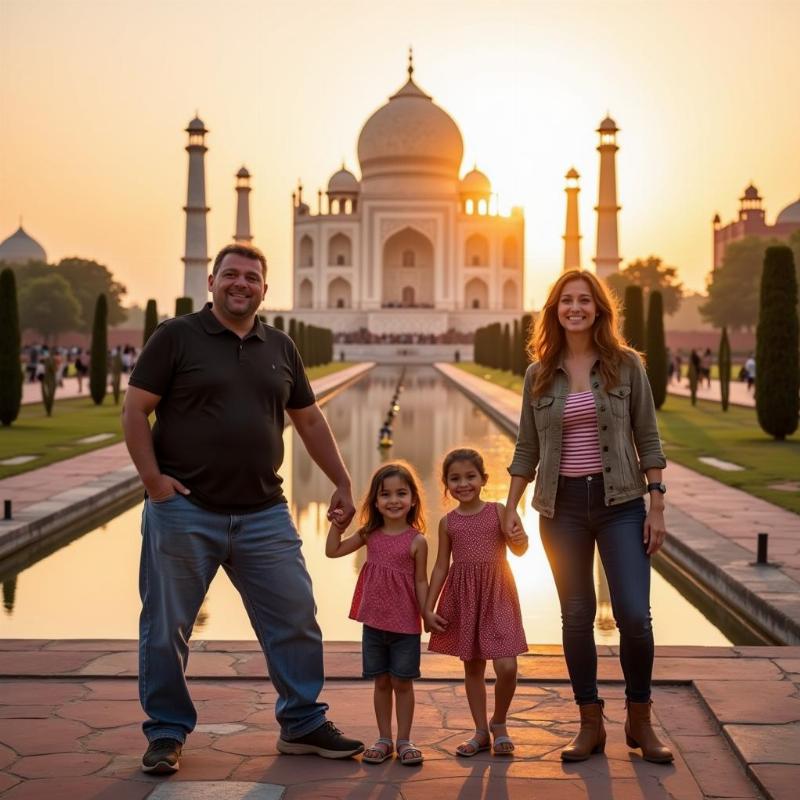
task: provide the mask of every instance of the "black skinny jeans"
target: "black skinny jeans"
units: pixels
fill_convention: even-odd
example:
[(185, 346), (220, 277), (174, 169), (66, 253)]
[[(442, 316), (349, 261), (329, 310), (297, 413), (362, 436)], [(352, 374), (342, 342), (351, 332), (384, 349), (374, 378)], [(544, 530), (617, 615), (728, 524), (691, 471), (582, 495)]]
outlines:
[(650, 584), (650, 560), (643, 542), (643, 529), (646, 513), (643, 497), (615, 506), (604, 506), (603, 476), (599, 474), (580, 478), (560, 477), (553, 519), (540, 516), (540, 531), (543, 545), (553, 572), (561, 606), (564, 651), (575, 699), (579, 705), (597, 702), (597, 654), (593, 634), (596, 609), (596, 601), (593, 571), (594, 548), (596, 543), (608, 582), (613, 613), (620, 633), (620, 660), (626, 683), (626, 697), (633, 702), (649, 702), (654, 649), (649, 600)]

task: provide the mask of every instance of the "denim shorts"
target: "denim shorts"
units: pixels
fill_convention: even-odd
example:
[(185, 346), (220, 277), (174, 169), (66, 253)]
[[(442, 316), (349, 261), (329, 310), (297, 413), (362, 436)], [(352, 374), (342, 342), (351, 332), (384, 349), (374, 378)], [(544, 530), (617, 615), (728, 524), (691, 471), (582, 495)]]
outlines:
[(365, 624), (363, 628), (362, 643), (363, 678), (374, 678), (387, 673), (399, 679), (415, 679), (420, 677), (420, 634), (396, 633), (373, 628)]

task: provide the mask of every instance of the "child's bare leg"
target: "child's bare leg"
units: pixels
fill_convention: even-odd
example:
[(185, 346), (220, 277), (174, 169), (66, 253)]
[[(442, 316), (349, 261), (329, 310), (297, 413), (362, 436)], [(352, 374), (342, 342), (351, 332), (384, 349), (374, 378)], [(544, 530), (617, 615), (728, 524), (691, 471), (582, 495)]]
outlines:
[[(485, 676), (486, 661), (481, 659), (464, 661), (465, 679), (465, 688), (469, 706), (475, 727), (475, 738), (482, 745), (488, 743), (487, 704)], [(471, 743), (464, 743), (457, 748), (463, 751), (463, 754), (471, 755), (474, 748)]]
[(392, 707), (393, 703), (392, 680), (387, 672), (376, 677), (374, 683), (374, 708), (380, 737), (392, 740)]
[(374, 682), (373, 700), (375, 713), (379, 731), (379, 740), (375, 744), (364, 751), (364, 760), (368, 763), (380, 763), (390, 757), (393, 751), (392, 728), (391, 729), (393, 695), (391, 678), (387, 672), (375, 677)]
[[(492, 660), (496, 676), (495, 691), (495, 704), (490, 726), (495, 737), (507, 736), (506, 721), (507, 713), (515, 692), (517, 681), (517, 657), (511, 657)], [(509, 752), (513, 751), (513, 745), (507, 742), (501, 744), (498, 750), (500, 752)]]
[(415, 701), (413, 681), (409, 679), (402, 679), (391, 676), (391, 686), (394, 691), (397, 722), (397, 740), (410, 740), (410, 733), (414, 715)]

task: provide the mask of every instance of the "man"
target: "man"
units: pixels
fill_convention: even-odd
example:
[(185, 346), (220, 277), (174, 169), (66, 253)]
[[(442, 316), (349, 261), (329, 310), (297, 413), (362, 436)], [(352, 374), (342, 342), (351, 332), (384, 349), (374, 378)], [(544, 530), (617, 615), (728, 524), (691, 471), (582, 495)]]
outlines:
[[(331, 758), (349, 757), (363, 750), (363, 743), (346, 737), (324, 716), (328, 705), (317, 701), (324, 680), (321, 635), (316, 619), (311, 583), (277, 472), (283, 458), (284, 409), (288, 414), (310, 455), (336, 486), (328, 512), (349, 522), (354, 512), (349, 476), (326, 421), (316, 403), (297, 350), (288, 336), (263, 324), (255, 315), (266, 294), (266, 259), (257, 248), (240, 244), (225, 246), (216, 257), (208, 283), (214, 301), (198, 312), (163, 322), (149, 339), (131, 375), (123, 411), (125, 441), (147, 492), (143, 515), (140, 590), (143, 605), (140, 621), (139, 672), (140, 701), (148, 718), (142, 727), (149, 743), (141, 765), (144, 772), (171, 773), (178, 769), (182, 745), (197, 721), (184, 676), (192, 627), (214, 574), (221, 564), (240, 593), (268, 663), (269, 673), (277, 691), (276, 716), (282, 730), (277, 747), (283, 753), (312, 753)], [(151, 432), (147, 418), (153, 411), (157, 420)]]

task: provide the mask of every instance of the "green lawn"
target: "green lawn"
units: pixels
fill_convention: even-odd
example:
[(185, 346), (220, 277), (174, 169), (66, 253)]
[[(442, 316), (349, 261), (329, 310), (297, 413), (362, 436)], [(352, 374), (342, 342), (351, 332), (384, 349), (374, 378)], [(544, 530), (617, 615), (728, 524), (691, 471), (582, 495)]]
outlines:
[[(89, 397), (59, 400), (57, 394), (52, 417), (48, 418), (41, 403), (23, 405), (18, 418), (11, 427), (0, 427), (0, 460), (22, 455), (38, 455), (36, 460), (14, 466), (0, 465), (0, 479), (81, 454), (97, 448), (107, 446), (121, 440), (120, 414), (121, 406), (114, 406), (112, 397), (107, 396), (102, 406), (95, 406)], [(94, 444), (78, 444), (76, 440), (102, 433), (111, 433), (112, 437)]]
[[(23, 455), (36, 455), (37, 459), (18, 465), (0, 465), (0, 479), (31, 470), (99, 448), (114, 444), (122, 439), (120, 420), (121, 406), (114, 406), (112, 397), (108, 394), (102, 406), (95, 406), (88, 397), (59, 400), (57, 394), (52, 417), (48, 418), (41, 403), (23, 405), (18, 418), (11, 427), (0, 427), (0, 460)], [(309, 380), (315, 380), (353, 365), (348, 363), (333, 362), (325, 365), (308, 369)], [(111, 437), (93, 444), (79, 444), (78, 440), (91, 436), (109, 432)]]
[[(724, 413), (719, 403), (700, 400), (694, 408), (688, 398), (668, 395), (665, 404), (658, 413), (660, 431), (667, 458), (728, 485), (740, 489), (795, 513), (800, 513), (800, 491), (782, 491), (769, 486), (797, 479), (800, 474), (800, 434), (796, 434), (783, 442), (774, 441), (760, 429), (754, 409), (732, 406)], [(461, 363), (458, 367), (503, 387), (522, 392), (522, 378), (508, 373), (479, 366), (472, 363)], [(699, 457), (710, 456), (745, 467), (743, 471), (729, 472), (704, 464)]]

